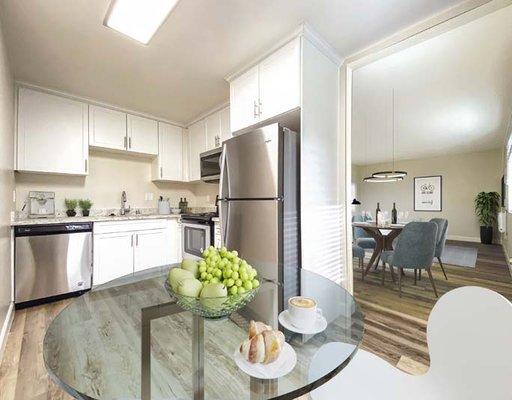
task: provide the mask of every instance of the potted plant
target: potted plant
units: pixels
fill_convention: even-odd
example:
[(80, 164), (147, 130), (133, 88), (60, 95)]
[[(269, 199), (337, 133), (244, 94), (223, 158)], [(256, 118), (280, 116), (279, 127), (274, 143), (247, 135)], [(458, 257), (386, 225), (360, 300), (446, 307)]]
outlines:
[(76, 212), (75, 210), (77, 206), (77, 200), (73, 199), (65, 199), (65, 201), (66, 213), (68, 217), (72, 217), (76, 216)]
[(86, 217), (89, 216), (91, 207), (92, 207), (93, 203), (88, 199), (82, 199), (78, 201), (79, 206), (82, 210), (82, 215)]
[(482, 244), (492, 244), (493, 238), (493, 225), (496, 220), (500, 205), (500, 195), (496, 192), (480, 192), (475, 199), (475, 211), (480, 224), (480, 238)]

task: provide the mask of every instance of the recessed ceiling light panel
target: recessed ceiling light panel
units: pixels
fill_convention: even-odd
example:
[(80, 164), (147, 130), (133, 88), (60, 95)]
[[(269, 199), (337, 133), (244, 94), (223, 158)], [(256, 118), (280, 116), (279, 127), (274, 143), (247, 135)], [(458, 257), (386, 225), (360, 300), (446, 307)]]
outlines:
[(105, 25), (134, 39), (144, 44), (148, 43), (156, 32), (176, 5), (179, 0), (113, 0), (108, 13), (105, 19)]

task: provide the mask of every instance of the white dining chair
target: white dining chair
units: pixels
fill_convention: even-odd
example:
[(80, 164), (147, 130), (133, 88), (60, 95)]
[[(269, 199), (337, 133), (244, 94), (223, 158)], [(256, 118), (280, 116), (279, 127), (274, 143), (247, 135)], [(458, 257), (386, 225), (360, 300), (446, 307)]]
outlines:
[[(430, 356), (430, 368), (424, 375), (414, 376), (401, 371), (375, 355), (363, 350), (358, 350), (351, 362), (334, 378), (311, 393), (311, 399), (316, 400), (346, 399), (355, 400), (399, 400), (403, 399), (428, 400), (479, 400), (483, 399), (502, 400), (512, 400), (512, 305), (505, 297), (488, 289), (477, 287), (463, 287), (452, 290), (441, 297), (435, 305), (428, 319), (427, 332), (427, 339)], [(328, 360), (351, 344), (332, 342), (322, 346), (312, 360), (309, 369), (310, 380), (329, 372), (325, 366), (335, 365)]]

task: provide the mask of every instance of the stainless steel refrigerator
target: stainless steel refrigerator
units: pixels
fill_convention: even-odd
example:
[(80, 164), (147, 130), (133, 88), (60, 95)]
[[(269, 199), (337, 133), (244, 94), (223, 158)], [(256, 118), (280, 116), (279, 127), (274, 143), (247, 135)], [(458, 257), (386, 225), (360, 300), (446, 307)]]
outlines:
[(299, 195), (299, 139), (296, 133), (275, 123), (232, 138), (224, 142), (221, 163), (220, 190), (220, 204), (221, 234), (223, 243), (229, 250), (237, 250), (240, 256), (250, 264), (257, 268), (262, 285), (273, 288), (269, 294), (259, 295), (242, 310), (247, 316), (271, 324), (277, 328), (278, 313), (283, 310), (288, 298), (299, 293), (300, 244), (299, 229), (300, 218)]

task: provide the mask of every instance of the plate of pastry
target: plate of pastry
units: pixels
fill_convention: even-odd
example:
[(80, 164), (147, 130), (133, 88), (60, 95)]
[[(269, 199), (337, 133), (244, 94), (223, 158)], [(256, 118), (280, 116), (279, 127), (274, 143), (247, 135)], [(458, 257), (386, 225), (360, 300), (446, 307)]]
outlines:
[(250, 376), (261, 379), (275, 379), (286, 375), (294, 369), (297, 359), (295, 351), (285, 340), (284, 334), (263, 323), (259, 322), (251, 321), (249, 328), (249, 338), (244, 341), (234, 352), (234, 361), (241, 370)]

